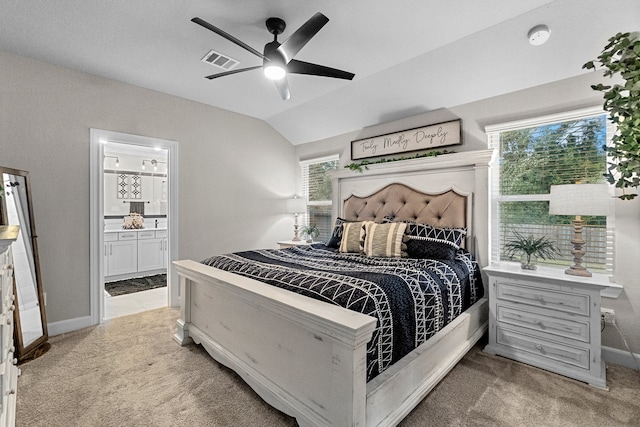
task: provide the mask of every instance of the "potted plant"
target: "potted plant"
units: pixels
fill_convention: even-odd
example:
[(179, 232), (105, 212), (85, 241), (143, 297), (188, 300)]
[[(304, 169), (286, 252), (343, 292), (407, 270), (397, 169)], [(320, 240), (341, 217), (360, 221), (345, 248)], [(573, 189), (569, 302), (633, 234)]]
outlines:
[(313, 225), (306, 225), (301, 228), (302, 237), (306, 237), (306, 242), (308, 243), (312, 243), (314, 239), (318, 237), (319, 235), (319, 231), (317, 227)]
[(589, 61), (582, 66), (586, 69), (595, 69), (597, 65), (605, 69), (603, 75), (608, 78), (617, 75), (622, 79), (622, 84), (605, 85), (601, 83), (590, 87), (594, 90), (604, 93), (604, 110), (609, 113), (609, 119), (617, 126), (618, 130), (612, 138), (612, 145), (605, 148), (612, 160), (605, 175), (609, 183), (623, 190), (623, 194), (619, 198), (625, 200), (630, 200), (635, 198), (638, 194), (625, 194), (624, 189), (631, 187), (636, 188), (640, 186), (640, 40), (635, 33), (619, 33), (609, 39), (608, 43), (595, 61)]
[(514, 239), (508, 242), (505, 246), (506, 254), (511, 258), (518, 254), (521, 254), (521, 268), (527, 270), (536, 270), (536, 262), (538, 258), (543, 259), (553, 259), (559, 252), (556, 246), (545, 236), (536, 239), (533, 235), (526, 236), (514, 230)]

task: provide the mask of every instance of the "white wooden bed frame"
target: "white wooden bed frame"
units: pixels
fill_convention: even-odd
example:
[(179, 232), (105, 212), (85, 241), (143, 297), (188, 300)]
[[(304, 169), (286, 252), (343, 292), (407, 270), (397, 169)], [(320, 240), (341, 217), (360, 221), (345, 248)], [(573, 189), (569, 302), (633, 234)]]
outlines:
[[(372, 335), (376, 320), (371, 317), (309, 298), (241, 276), (219, 270), (191, 260), (183, 260), (173, 263), (180, 277), (181, 307), (175, 338), (182, 346), (192, 342), (200, 344), (218, 361), (234, 370), (270, 405), (296, 418), (300, 426), (395, 426), (420, 402), (482, 336), (487, 329), (488, 301), (483, 298), (422, 345), (367, 383), (366, 378), (366, 346)], [(481, 266), (486, 265), (488, 258), (488, 168), (492, 151), (484, 150), (372, 166), (362, 174), (349, 171), (339, 171), (333, 175), (334, 193), (334, 217), (341, 215), (342, 201), (352, 194), (368, 195), (392, 182), (401, 183), (421, 191), (437, 193), (453, 188), (460, 193), (466, 193), (473, 212), (467, 246), (476, 256)]]

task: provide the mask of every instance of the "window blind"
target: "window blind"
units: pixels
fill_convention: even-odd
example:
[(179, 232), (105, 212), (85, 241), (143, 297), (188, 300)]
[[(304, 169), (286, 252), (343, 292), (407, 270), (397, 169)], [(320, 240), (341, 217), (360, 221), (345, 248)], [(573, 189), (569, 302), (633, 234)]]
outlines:
[(329, 172), (337, 169), (339, 161), (339, 155), (335, 155), (302, 161), (300, 163), (302, 196), (307, 202), (307, 210), (304, 220), (304, 224), (314, 225), (318, 228), (319, 232), (318, 240), (327, 240), (331, 234), (332, 228), (331, 218), (332, 212), (332, 184)]
[[(496, 261), (508, 259), (504, 249), (505, 244), (512, 240), (515, 232), (528, 236), (540, 237), (545, 236), (554, 242), (561, 252), (555, 260), (540, 261), (547, 264), (565, 266), (572, 265), (571, 244), (573, 233), (570, 216), (548, 215), (550, 185), (581, 183), (605, 183), (604, 175), (607, 165), (607, 158), (604, 147), (610, 140), (615, 128), (606, 117), (600, 108), (575, 111), (486, 127), (489, 147), (496, 150), (498, 162), (492, 169), (491, 196), (491, 258)], [(582, 236), (586, 241), (586, 265), (591, 270), (611, 273), (613, 269), (614, 229), (614, 212), (606, 217), (583, 217), (587, 222)]]

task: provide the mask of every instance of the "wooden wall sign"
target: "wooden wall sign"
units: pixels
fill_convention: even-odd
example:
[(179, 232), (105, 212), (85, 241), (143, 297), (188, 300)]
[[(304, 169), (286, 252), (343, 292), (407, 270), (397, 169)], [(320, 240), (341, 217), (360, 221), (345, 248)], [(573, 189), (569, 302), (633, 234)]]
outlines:
[(351, 143), (351, 159), (355, 160), (428, 149), (446, 146), (461, 144), (461, 120), (455, 120), (436, 124), (402, 131), (353, 141)]

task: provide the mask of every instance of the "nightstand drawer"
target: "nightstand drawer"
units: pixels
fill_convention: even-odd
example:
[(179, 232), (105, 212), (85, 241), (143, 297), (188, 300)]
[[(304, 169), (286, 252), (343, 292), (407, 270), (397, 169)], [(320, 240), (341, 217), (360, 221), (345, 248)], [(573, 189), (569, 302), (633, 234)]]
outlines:
[(510, 301), (564, 312), (589, 316), (590, 312), (590, 304), (589, 296), (584, 294), (580, 294), (557, 292), (530, 286), (523, 286), (513, 283), (506, 283), (499, 281), (497, 283), (497, 298), (500, 300)]
[(519, 308), (514, 308), (498, 305), (496, 318), (499, 323), (522, 327), (538, 332), (539, 334), (546, 334), (590, 343), (589, 326), (589, 321), (578, 321), (558, 318), (538, 313), (531, 313)]
[(518, 351), (526, 352), (539, 359), (548, 359), (588, 370), (590, 368), (589, 361), (589, 348), (577, 348), (541, 339), (498, 327), (496, 333), (497, 343)]

